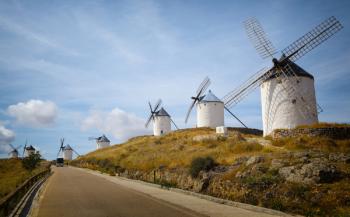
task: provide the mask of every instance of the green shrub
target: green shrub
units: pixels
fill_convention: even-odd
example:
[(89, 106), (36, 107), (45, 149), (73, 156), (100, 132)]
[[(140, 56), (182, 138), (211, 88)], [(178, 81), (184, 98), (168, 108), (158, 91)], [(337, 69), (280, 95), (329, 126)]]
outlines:
[(192, 160), (190, 167), (190, 175), (194, 178), (196, 178), (198, 175), (200, 171), (205, 170), (203, 171), (208, 171), (213, 168), (216, 164), (214, 160), (209, 156), (207, 157), (198, 157)]
[(31, 171), (35, 169), (39, 164), (41, 160), (41, 155), (39, 153), (36, 153), (32, 154), (27, 157), (23, 158), (22, 163), (23, 168), (24, 168), (29, 171)]

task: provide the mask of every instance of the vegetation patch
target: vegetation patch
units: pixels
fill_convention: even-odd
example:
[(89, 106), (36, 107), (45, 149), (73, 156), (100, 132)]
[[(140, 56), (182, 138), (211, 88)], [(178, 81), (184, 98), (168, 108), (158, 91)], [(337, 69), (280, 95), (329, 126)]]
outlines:
[[(35, 163), (35, 167), (30, 166), (25, 168), (23, 165), (24, 165), (24, 161), (23, 160), (23, 164), (21, 159), (1, 159), (0, 162), (0, 199), (4, 197), (13, 191), (28, 179), (33, 176), (43, 171), (47, 168), (48, 164), (47, 162), (43, 162)], [(26, 163), (29, 160), (25, 160)]]
[(216, 164), (212, 157), (207, 156), (209, 157), (198, 157), (192, 160), (190, 167), (190, 173), (193, 178), (196, 178), (198, 175), (200, 171), (208, 171), (213, 168)]

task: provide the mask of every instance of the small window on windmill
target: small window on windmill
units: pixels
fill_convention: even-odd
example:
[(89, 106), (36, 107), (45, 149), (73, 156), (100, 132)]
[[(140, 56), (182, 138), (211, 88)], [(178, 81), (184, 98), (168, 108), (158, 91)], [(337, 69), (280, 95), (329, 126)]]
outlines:
[(161, 134), (163, 134), (163, 130), (161, 130)]
[(292, 104), (296, 104), (296, 99), (292, 99)]
[(296, 83), (298, 84), (302, 81), (300, 79), (296, 79)]
[(282, 79), (281, 78), (277, 78), (277, 84), (281, 84), (282, 83)]
[(204, 103), (204, 106), (206, 106), (206, 103)]

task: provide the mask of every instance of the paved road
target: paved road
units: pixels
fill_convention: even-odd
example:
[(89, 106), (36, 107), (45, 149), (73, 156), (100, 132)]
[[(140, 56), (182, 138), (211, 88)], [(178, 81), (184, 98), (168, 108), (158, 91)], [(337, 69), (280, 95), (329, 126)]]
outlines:
[(43, 197), (39, 205), (38, 216), (43, 217), (74, 217), (80, 216), (87, 217), (166, 217), (188, 217), (205, 216), (187, 209), (147, 195), (109, 181), (98, 176), (79, 170), (72, 168), (65, 167), (63, 168), (54, 168), (54, 175), (50, 177), (44, 192)]

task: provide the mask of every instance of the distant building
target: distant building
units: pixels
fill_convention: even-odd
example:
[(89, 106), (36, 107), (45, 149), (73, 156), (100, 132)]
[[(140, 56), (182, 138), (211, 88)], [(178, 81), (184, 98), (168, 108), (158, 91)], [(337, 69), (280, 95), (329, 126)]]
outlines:
[(32, 145), (25, 147), (24, 157), (27, 157), (33, 154), (35, 154), (36, 150)]
[(97, 149), (106, 148), (104, 147), (109, 147), (110, 145), (110, 141), (105, 135), (101, 135), (103, 136), (96, 138)]
[(200, 98), (198, 103), (197, 104), (197, 127), (206, 127), (215, 128), (220, 126), (224, 126), (224, 103), (218, 98), (209, 90), (208, 93)]
[(72, 160), (73, 152), (73, 150), (70, 145), (66, 145), (63, 149), (63, 156), (64, 160)]

